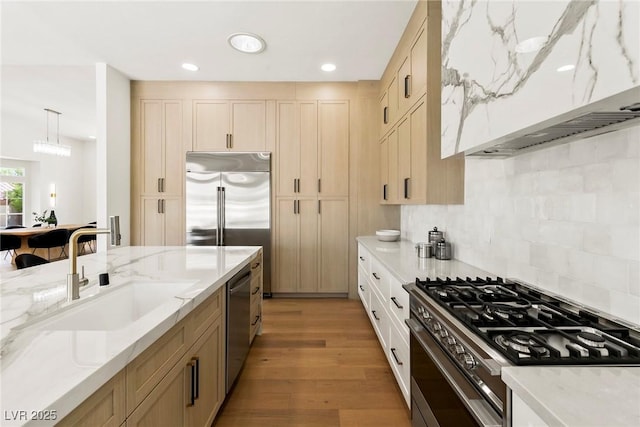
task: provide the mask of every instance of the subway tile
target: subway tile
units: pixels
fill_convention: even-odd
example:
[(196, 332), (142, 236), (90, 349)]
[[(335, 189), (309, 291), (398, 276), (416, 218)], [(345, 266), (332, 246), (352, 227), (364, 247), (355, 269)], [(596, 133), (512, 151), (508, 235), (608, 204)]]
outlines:
[(613, 191), (630, 192), (636, 192), (640, 191), (640, 159), (636, 158), (634, 159), (620, 159), (612, 162), (612, 183)]
[(605, 160), (623, 158), (627, 155), (628, 149), (628, 133), (624, 132), (614, 132), (592, 138), (595, 144), (595, 160), (596, 162)]
[(610, 291), (610, 306), (607, 312), (608, 313), (620, 318), (630, 321), (636, 324), (640, 324), (640, 298), (635, 296), (630, 296), (627, 294), (622, 292)]
[(631, 261), (640, 259), (640, 226), (610, 226), (611, 244), (611, 250), (610, 254), (618, 258)]
[(629, 294), (635, 296), (640, 297), (640, 261), (635, 260), (627, 262), (628, 274), (628, 278)]
[(583, 245), (583, 249), (587, 252), (600, 255), (612, 255), (612, 242), (611, 225), (598, 225), (590, 226), (585, 226), (583, 229), (584, 236)]
[(611, 192), (613, 189), (613, 185), (612, 162), (606, 162), (604, 163), (599, 163), (587, 165), (582, 168), (584, 179), (584, 192)]
[(599, 285), (607, 289), (622, 292), (628, 292), (628, 263), (624, 260), (608, 256), (598, 256), (594, 270), (594, 274), (592, 280)]
[(571, 214), (567, 219), (571, 221), (580, 222), (596, 222), (596, 206), (597, 198), (594, 193), (587, 193), (585, 194), (577, 194), (564, 198), (569, 201)]
[(636, 225), (640, 223), (639, 218), (640, 194), (636, 193), (597, 193), (596, 218), (596, 222), (601, 224), (622, 225)]

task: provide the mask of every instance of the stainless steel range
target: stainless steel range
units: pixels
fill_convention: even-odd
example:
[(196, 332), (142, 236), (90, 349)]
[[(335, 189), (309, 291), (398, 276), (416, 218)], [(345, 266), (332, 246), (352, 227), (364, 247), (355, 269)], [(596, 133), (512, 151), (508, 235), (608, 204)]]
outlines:
[(621, 321), (614, 321), (563, 299), (552, 297), (525, 284), (501, 279), (458, 279), (419, 280), (404, 287), (410, 294), (411, 317), (406, 322), (410, 328), (411, 368), (412, 422), (414, 426), (503, 426), (509, 423), (507, 388), (500, 378), (501, 367), (517, 365), (640, 365), (640, 330)]

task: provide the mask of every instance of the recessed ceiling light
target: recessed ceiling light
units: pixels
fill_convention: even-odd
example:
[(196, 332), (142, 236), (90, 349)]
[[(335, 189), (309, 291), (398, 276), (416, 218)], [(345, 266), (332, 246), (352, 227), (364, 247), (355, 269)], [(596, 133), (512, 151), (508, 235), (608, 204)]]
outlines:
[(558, 68), (557, 67), (557, 72), (561, 72), (570, 71), (574, 69), (575, 69), (575, 65), (571, 64), (567, 64), (567, 65), (562, 66)]
[(321, 69), (326, 72), (331, 72), (336, 70), (336, 65), (334, 64), (328, 63), (321, 65)]
[(199, 67), (197, 65), (189, 63), (183, 63), (182, 66), (183, 69), (190, 71), (198, 71), (199, 69)]
[(515, 50), (518, 53), (530, 53), (539, 51), (547, 42), (547, 37), (533, 37), (528, 39), (524, 40), (516, 45)]
[(260, 53), (266, 48), (266, 44), (264, 40), (259, 36), (254, 34), (248, 33), (234, 33), (229, 36), (227, 40), (232, 47), (237, 50), (241, 52), (248, 53)]

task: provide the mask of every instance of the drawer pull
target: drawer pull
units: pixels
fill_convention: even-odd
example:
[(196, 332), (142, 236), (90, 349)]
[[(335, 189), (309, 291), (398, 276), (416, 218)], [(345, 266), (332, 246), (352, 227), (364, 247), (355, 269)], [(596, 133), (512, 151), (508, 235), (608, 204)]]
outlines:
[(397, 365), (402, 366), (403, 364), (404, 363), (400, 361), (396, 354), (396, 349), (394, 348), (390, 348), (391, 352), (397, 364)]
[(373, 276), (376, 280), (380, 280), (380, 278), (374, 271), (372, 274)]
[(358, 258), (362, 261), (365, 261), (365, 258), (361, 256)]
[(376, 312), (377, 311), (373, 310), (371, 312), (376, 320), (379, 320), (377, 321), (381, 320), (381, 319), (377, 317)]
[(260, 290), (260, 286), (257, 286), (251, 294), (252, 295), (256, 295), (259, 291)]
[(259, 267), (260, 266), (260, 262), (257, 262), (251, 266), (251, 269), (255, 269)]
[(398, 303), (395, 297), (391, 297), (392, 302), (395, 304), (398, 309), (403, 309), (403, 306)]
[(251, 323), (251, 326), (255, 326), (258, 322), (260, 319), (260, 315), (257, 315), (255, 318), (254, 322)]
[(361, 285), (359, 285), (359, 287), (364, 293), (365, 290), (363, 286)]

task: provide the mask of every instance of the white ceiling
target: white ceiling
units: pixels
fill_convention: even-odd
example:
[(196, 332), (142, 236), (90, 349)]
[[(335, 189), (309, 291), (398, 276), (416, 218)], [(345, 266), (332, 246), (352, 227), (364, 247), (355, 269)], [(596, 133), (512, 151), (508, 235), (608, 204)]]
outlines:
[[(350, 81), (379, 79), (415, 6), (416, 0), (363, 1), (288, 1), (139, 1), (117, 2), (81, 1), (59, 2), (1, 1), (2, 117), (21, 117), (44, 122), (44, 107), (61, 111), (60, 135), (82, 139), (95, 132), (95, 62), (105, 62), (135, 80), (286, 81)], [(226, 40), (229, 34), (244, 31), (259, 34), (267, 41), (267, 49), (259, 55), (244, 54), (231, 49)], [(184, 62), (193, 62), (201, 68), (197, 73), (185, 71), (179, 66)], [(337, 71), (325, 74), (319, 67), (325, 62), (336, 63)]]

